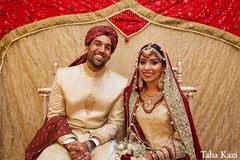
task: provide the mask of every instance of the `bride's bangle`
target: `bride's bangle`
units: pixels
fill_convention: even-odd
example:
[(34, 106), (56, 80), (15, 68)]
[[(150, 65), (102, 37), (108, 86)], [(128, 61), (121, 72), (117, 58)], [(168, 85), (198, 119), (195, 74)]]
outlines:
[(150, 151), (150, 155), (151, 154), (153, 159), (155, 160), (159, 160), (159, 158), (157, 154), (153, 151)]

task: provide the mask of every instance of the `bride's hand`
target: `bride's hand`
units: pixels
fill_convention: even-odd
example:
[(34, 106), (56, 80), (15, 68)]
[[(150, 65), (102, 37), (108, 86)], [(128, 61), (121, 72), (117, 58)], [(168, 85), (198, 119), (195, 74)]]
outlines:
[(150, 151), (147, 151), (146, 154), (146, 159), (149, 160), (154, 160), (152, 155)]

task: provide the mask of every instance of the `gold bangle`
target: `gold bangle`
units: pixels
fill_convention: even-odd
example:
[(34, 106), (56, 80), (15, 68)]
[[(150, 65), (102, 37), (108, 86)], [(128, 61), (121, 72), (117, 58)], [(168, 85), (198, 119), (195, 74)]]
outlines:
[(157, 155), (154, 151), (150, 151), (150, 153), (152, 156), (154, 160), (159, 160), (158, 156)]

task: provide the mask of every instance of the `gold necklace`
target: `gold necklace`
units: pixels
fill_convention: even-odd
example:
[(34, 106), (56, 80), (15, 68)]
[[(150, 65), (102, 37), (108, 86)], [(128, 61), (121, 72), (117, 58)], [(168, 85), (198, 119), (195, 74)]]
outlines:
[(153, 97), (146, 96), (144, 92), (146, 90), (144, 89), (143, 89), (140, 94), (140, 104), (145, 112), (149, 114), (150, 113), (154, 110), (159, 103), (163, 100), (163, 92), (158, 92), (160, 93)]

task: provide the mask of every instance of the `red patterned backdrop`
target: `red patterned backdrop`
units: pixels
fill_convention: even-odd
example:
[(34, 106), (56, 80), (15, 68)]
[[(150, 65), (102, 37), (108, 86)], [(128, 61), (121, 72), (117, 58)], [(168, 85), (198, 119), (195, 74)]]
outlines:
[[(140, 4), (149, 9), (159, 14), (166, 16), (197, 22), (224, 30), (240, 37), (240, 0), (172, 0), (135, 0)], [(112, 5), (120, 1), (120, 0), (75, 0), (0, 0), (0, 39), (12, 30), (16, 29), (17, 27), (47, 18), (62, 15), (72, 14), (87, 13), (97, 11)], [(127, 30), (125, 25), (121, 25), (117, 24), (120, 30)], [(124, 18), (124, 14), (120, 15)], [(127, 14), (125, 18), (128, 18)]]

